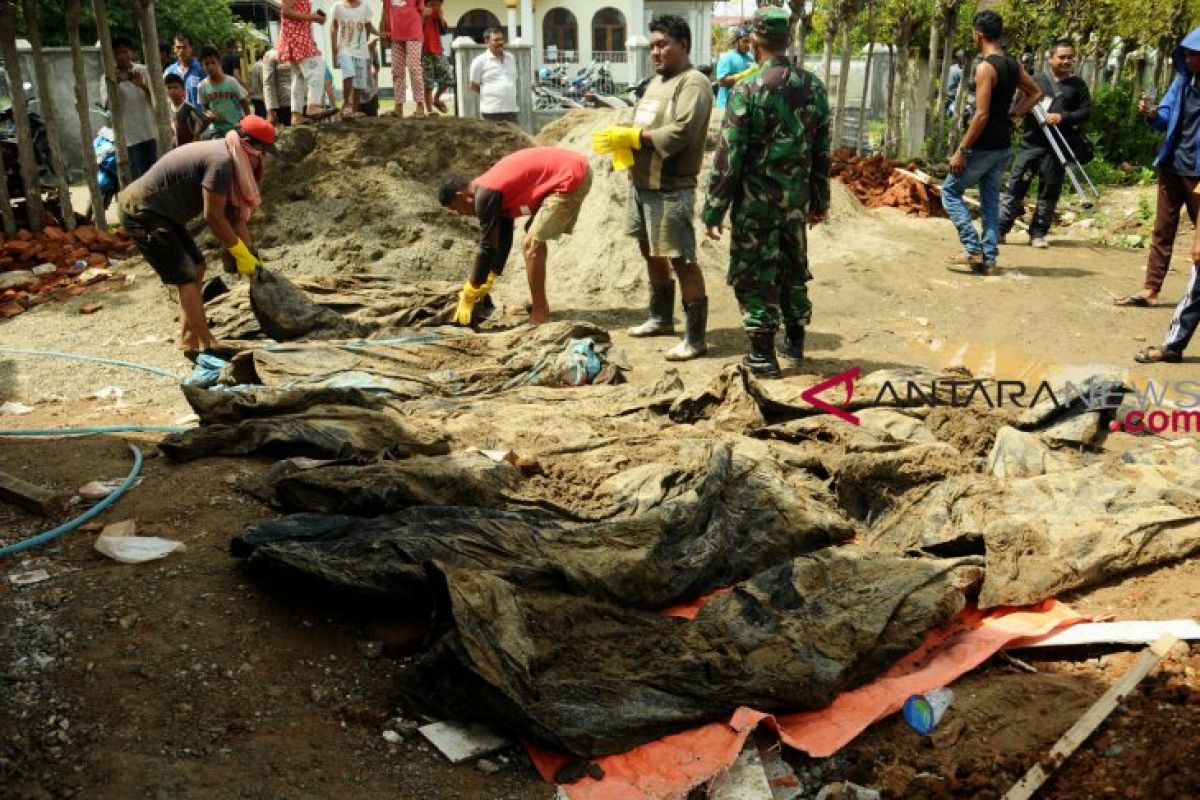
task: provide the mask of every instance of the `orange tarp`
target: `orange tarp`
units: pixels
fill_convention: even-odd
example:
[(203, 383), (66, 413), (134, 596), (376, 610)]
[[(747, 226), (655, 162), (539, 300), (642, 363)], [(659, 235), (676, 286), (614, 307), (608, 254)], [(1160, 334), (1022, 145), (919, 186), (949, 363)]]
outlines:
[[(826, 709), (777, 717), (747, 708), (737, 710), (728, 722), (713, 723), (642, 745), (628, 752), (594, 760), (604, 771), (603, 779), (586, 778), (565, 788), (571, 800), (672, 800), (685, 797), (691, 789), (706, 782), (733, 763), (752, 730), (764, 720), (787, 745), (819, 758), (833, 755), (873, 723), (899, 711), (907, 697), (947, 685), (1010, 645), (1045, 635), (1086, 619), (1053, 599), (1033, 607), (994, 609), (984, 612), (970, 607), (959, 614), (951, 623), (928, 634), (923, 644), (870, 684), (841, 695)], [(556, 771), (573, 759), (527, 744), (527, 749), (544, 778), (552, 782)], [(688, 616), (692, 608), (672, 608), (673, 615)]]

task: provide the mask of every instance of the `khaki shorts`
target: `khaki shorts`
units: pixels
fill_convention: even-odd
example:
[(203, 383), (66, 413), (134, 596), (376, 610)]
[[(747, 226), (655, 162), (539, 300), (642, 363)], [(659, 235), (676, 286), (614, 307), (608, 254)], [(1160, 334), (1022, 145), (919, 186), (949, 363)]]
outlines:
[(554, 241), (562, 236), (571, 234), (579, 217), (583, 203), (590, 190), (592, 183), (592, 173), (589, 167), (581, 183), (574, 191), (563, 194), (555, 193), (546, 198), (529, 226), (528, 233), (541, 242)]
[(688, 264), (698, 264), (695, 225), (695, 189), (690, 187), (676, 190), (664, 191), (643, 190), (631, 186), (627, 210), (626, 234), (648, 243), (650, 256), (681, 259)]

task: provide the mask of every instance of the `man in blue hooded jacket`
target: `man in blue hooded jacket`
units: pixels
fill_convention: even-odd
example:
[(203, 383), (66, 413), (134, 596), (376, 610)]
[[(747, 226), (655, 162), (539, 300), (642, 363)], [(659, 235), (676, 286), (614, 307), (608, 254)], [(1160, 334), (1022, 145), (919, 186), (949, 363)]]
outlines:
[[(1167, 135), (1155, 163), (1159, 170), (1159, 190), (1152, 248), (1147, 270), (1146, 289), (1129, 299), (1142, 298), (1141, 302), (1128, 303), (1134, 305), (1154, 304), (1169, 266), (1181, 208), (1186, 205), (1194, 226), (1200, 209), (1200, 197), (1196, 193), (1200, 186), (1200, 27), (1187, 35), (1172, 56), (1179, 73), (1160, 106), (1153, 110), (1143, 98), (1140, 110), (1154, 128), (1167, 131)], [(1163, 345), (1142, 349), (1134, 358), (1141, 363), (1169, 362), (1177, 364), (1200, 323), (1200, 229), (1194, 238), (1191, 256), (1193, 264), (1191, 277), (1185, 294), (1179, 302)]]
[(1200, 51), (1200, 28), (1196, 28), (1186, 36), (1171, 55), (1178, 73), (1160, 104), (1153, 108), (1144, 96), (1139, 105), (1139, 110), (1149, 127), (1167, 133), (1153, 165), (1158, 169), (1158, 190), (1155, 222), (1147, 265), (1144, 288), (1139, 293), (1115, 300), (1116, 305), (1142, 307), (1155, 306), (1165, 278), (1169, 270), (1181, 209), (1185, 206), (1194, 225), (1200, 206), (1200, 198), (1194, 193), (1200, 181)]

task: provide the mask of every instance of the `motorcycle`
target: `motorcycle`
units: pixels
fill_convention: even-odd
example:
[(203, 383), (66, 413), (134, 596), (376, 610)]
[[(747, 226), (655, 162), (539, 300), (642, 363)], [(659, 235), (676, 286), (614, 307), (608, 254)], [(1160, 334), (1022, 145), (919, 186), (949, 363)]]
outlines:
[[(32, 84), (25, 82), (22, 87), (26, 97), (29, 121), (40, 183), (42, 187), (48, 189), (54, 186), (50, 145), (45, 126), (39, 113), (40, 109)], [(0, 111), (0, 145), (3, 149), (4, 162), (6, 166), (9, 197), (13, 199), (24, 197), (25, 192), (19, 169), (19, 154), (17, 129), (13, 106), (10, 101), (8, 106)], [(7, 74), (3, 77), (7, 86)]]
[(106, 210), (119, 190), (119, 179), (117, 153), (114, 130), (106, 124), (97, 133), (93, 141), (94, 156), (97, 168), (96, 176), (103, 202), (103, 206)]

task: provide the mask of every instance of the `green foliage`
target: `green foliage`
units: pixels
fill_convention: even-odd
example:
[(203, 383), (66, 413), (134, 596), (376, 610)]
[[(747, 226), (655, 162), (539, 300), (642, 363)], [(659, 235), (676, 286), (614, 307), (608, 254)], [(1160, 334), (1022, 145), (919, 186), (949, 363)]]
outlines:
[(183, 32), (189, 35), (197, 50), (208, 43), (223, 49), (226, 39), (237, 36), (238, 32), (235, 26), (235, 19), (228, 3), (211, 0), (172, 0), (156, 5), (157, 25), (160, 39), (165, 41), (176, 33)]
[(1138, 198), (1138, 205), (1137, 216), (1144, 222), (1149, 222), (1153, 220), (1155, 216), (1155, 211), (1151, 204), (1147, 195), (1141, 194)]
[[(234, 17), (228, 3), (221, 0), (161, 0), (155, 4), (156, 24), (160, 41), (169, 43), (174, 33), (183, 32), (190, 36), (197, 51), (205, 44), (212, 43), (222, 47), (227, 38), (238, 36)], [(63, 0), (38, 0), (43, 46), (67, 46), (68, 35), (63, 22)], [(140, 33), (136, 17), (131, 7), (122, 0), (110, 0), (107, 4), (107, 17), (112, 34), (126, 34), (136, 42), (140, 42)], [(93, 7), (90, 0), (82, 0), (81, 36), (85, 46), (94, 43), (97, 37)], [(24, 24), (19, 13), (19, 31), (23, 32)]]
[(1147, 165), (1151, 163), (1160, 144), (1161, 134), (1151, 130), (1137, 114), (1137, 96), (1132, 81), (1126, 80), (1116, 85), (1100, 87), (1093, 96), (1093, 111), (1089, 127), (1096, 136), (1099, 149), (1107, 161), (1113, 164)]
[(1129, 185), (1145, 185), (1155, 182), (1155, 173), (1148, 167), (1126, 163), (1115, 164), (1098, 154), (1095, 159), (1084, 168), (1094, 183), (1098, 186)]

